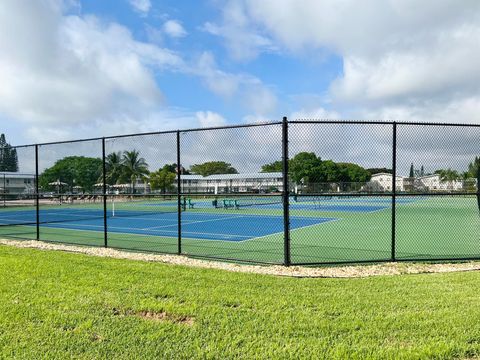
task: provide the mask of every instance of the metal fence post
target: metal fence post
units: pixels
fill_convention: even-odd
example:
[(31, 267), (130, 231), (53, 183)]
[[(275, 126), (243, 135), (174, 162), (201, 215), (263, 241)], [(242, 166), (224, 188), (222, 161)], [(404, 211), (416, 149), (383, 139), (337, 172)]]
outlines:
[(5, 208), (6, 206), (6, 174), (3, 174), (3, 204)]
[(477, 191), (476, 195), (477, 199), (477, 204), (479, 212), (480, 212), (480, 166), (478, 167), (477, 168), (477, 175), (476, 173), (477, 182), (476, 187), (477, 185)]
[(282, 167), (283, 189), (283, 211), (284, 233), (284, 265), (288, 267), (291, 263), (290, 242), (290, 228), (289, 205), (289, 195), (288, 158), (288, 122), (287, 117), (283, 117), (282, 126)]
[(396, 262), (396, 178), (397, 172), (396, 168), (397, 150), (397, 123), (393, 121), (393, 136), (392, 159), (392, 216), (391, 214), (392, 222), (391, 247), (391, 260)]
[(176, 135), (177, 135), (177, 164), (177, 210), (178, 232), (178, 238), (177, 247), (178, 245), (177, 253), (180, 254), (182, 253), (182, 245), (181, 241), (182, 239), (181, 230), (182, 232), (181, 225), (181, 213), (182, 209), (181, 198), (181, 173), (182, 169), (181, 165), (180, 146), (180, 131), (177, 131)]
[(40, 226), (39, 205), (39, 163), (38, 148), (38, 144), (36, 144), (35, 147), (35, 196), (36, 218), (36, 240), (40, 240)]
[(102, 154), (103, 176), (103, 208), (104, 230), (104, 247), (107, 248), (108, 246), (108, 238), (107, 217), (107, 195), (106, 174), (106, 158), (105, 139), (103, 136), (102, 141)]

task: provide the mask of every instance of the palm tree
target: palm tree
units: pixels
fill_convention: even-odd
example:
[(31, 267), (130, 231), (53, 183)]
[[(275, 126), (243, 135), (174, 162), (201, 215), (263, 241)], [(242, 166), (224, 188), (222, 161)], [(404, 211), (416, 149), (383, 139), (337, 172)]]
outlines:
[(107, 184), (112, 185), (117, 184), (119, 179), (122, 175), (123, 169), (122, 157), (121, 152), (113, 152), (106, 156), (105, 160), (106, 164), (106, 180)]
[(458, 172), (449, 168), (446, 170), (440, 170), (437, 172), (440, 178), (440, 181), (445, 182), (447, 182), (447, 185), (449, 189), (453, 189), (453, 183), (458, 180), (460, 176)]
[(123, 167), (122, 176), (131, 181), (132, 187), (132, 192), (135, 193), (135, 184), (138, 179), (145, 179), (149, 173), (148, 169), (148, 165), (144, 158), (140, 157), (140, 153), (136, 149), (131, 151), (124, 151), (122, 158), (122, 163)]

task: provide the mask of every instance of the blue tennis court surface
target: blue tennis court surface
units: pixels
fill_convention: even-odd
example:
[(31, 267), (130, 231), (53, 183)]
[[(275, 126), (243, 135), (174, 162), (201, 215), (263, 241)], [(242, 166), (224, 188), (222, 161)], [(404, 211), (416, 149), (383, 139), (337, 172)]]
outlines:
[[(283, 217), (279, 215), (283, 205), (278, 203), (251, 204), (247, 202), (277, 200), (273, 198), (255, 198), (249, 199), (237, 198), (240, 211), (232, 209), (219, 213), (188, 211), (182, 212), (182, 237), (192, 239), (221, 240), (238, 242), (267, 236), (283, 232)], [(176, 238), (178, 229), (177, 220), (177, 203), (173, 201), (152, 202), (126, 203), (132, 207), (131, 211), (121, 209), (124, 204), (120, 204), (115, 216), (112, 211), (108, 209), (108, 232), (117, 233)], [(327, 196), (314, 198), (310, 201), (290, 201), (290, 209), (296, 211), (308, 211), (307, 216), (291, 216), (291, 223), (290, 228), (293, 230), (325, 223), (342, 217), (339, 213), (369, 213), (391, 208), (391, 198), (374, 198), (367, 199), (356, 197), (349, 198), (333, 197)], [(89, 231), (104, 232), (103, 207), (92, 204), (92, 207), (62, 205), (40, 208), (40, 218), (41, 228), (53, 228), (80, 231)], [(8, 211), (0, 212), (0, 225), (35, 225), (36, 217), (35, 209), (28, 210)], [(194, 209), (212, 209), (213, 205), (211, 200), (194, 199)], [(268, 209), (275, 210), (274, 215), (262, 215), (246, 214), (242, 209)], [(399, 204), (407, 204), (416, 201), (409, 198), (396, 199)], [(323, 216), (308, 216), (319, 211), (325, 212)], [(333, 217), (328, 217), (328, 212), (336, 212)]]
[[(243, 241), (283, 232), (283, 217), (239, 214), (219, 214), (191, 213), (187, 212), (182, 214), (182, 237), (186, 238), (231, 241)], [(177, 237), (177, 213), (172, 213), (145, 215), (127, 217), (113, 217), (108, 219), (108, 231), (118, 233), (166, 237)], [(41, 227), (88, 231), (96, 231), (103, 232), (103, 219), (82, 219), (63, 222), (41, 224)], [(320, 218), (298, 217), (292, 216), (290, 226), (292, 230), (336, 220), (333, 218)]]

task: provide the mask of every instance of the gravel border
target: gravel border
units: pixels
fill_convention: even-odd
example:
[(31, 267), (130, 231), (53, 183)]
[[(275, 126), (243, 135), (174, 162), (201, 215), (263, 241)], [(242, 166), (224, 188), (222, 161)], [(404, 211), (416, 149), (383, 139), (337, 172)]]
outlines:
[(439, 273), (480, 270), (480, 262), (436, 263), (384, 263), (372, 265), (356, 265), (325, 267), (308, 267), (294, 266), (286, 267), (278, 265), (265, 266), (257, 265), (245, 265), (195, 259), (185, 256), (152, 254), (122, 251), (109, 248), (98, 248), (48, 243), (34, 240), (24, 241), (0, 239), (0, 245), (24, 248), (33, 248), (43, 250), (53, 250), (79, 253), (94, 256), (152, 262), (212, 269), (217, 269), (236, 272), (303, 278), (356, 278), (376, 276), (429, 273)]

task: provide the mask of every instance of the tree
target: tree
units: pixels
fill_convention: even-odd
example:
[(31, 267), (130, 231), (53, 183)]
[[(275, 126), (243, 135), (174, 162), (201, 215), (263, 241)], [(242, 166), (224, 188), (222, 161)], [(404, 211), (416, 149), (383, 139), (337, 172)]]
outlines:
[(342, 173), (340, 164), (335, 163), (331, 160), (321, 161), (320, 169), (321, 173), (315, 175), (315, 178), (320, 182), (337, 182), (340, 180)]
[(315, 153), (311, 152), (300, 152), (293, 157), (289, 162), (289, 170), (291, 178), (295, 183), (299, 184), (303, 182), (303, 184), (310, 183), (320, 182), (322, 179), (321, 158), (317, 157)]
[[(122, 154), (119, 152), (114, 152), (107, 155), (105, 159), (106, 174), (105, 175), (107, 184), (112, 185), (118, 184), (119, 180), (121, 177), (124, 171), (122, 160)], [(99, 179), (100, 183), (104, 179)]]
[(44, 170), (39, 177), (39, 185), (45, 190), (53, 190), (57, 187), (48, 184), (59, 180), (67, 184), (67, 188), (71, 189), (76, 185), (81, 186), (83, 189), (88, 191), (93, 189), (94, 185), (102, 175), (102, 170), (103, 164), (102, 159), (79, 156), (70, 156), (59, 160), (51, 167)]
[(480, 168), (480, 157), (478, 156), (476, 156), (473, 162), (470, 163), (468, 167), (468, 173), (470, 177), (475, 178), (477, 177), (477, 174)]
[(410, 178), (414, 178), (414, 166), (412, 162), (411, 164), (409, 174), (409, 176)]
[(372, 175), (380, 173), (384, 173), (393, 174), (393, 170), (392, 169), (384, 168), (369, 168), (365, 170), (367, 171)]
[(236, 174), (239, 172), (235, 168), (231, 166), (231, 164), (221, 161), (210, 161), (212, 162), (207, 162), (200, 164), (195, 164), (190, 167), (191, 172), (204, 176), (207, 176), (215, 174)]
[(425, 174), (424, 167), (422, 164), (420, 171), (420, 177), (423, 177)]
[(444, 169), (436, 170), (435, 173), (439, 175), (440, 179), (440, 181), (445, 182), (447, 182), (448, 186), (449, 189), (453, 188), (453, 182), (454, 182), (460, 178), (460, 177), (459, 173), (455, 170), (451, 170), (453, 169), (449, 168), (445, 170)]
[(370, 180), (371, 174), (367, 170), (360, 166), (356, 164), (350, 163), (338, 163), (339, 171), (342, 175), (342, 180), (346, 182), (366, 182)]
[[(312, 185), (316, 183), (339, 183), (366, 182), (370, 180), (371, 176), (371, 172), (375, 173), (388, 171), (388, 169), (373, 169), (367, 170), (357, 164), (347, 163), (337, 163), (331, 160), (326, 160), (322, 161), (314, 152), (302, 152), (295, 155), (289, 162), (289, 176), (295, 183), (309, 186), (310, 190), (321, 189)], [(277, 161), (262, 166), (262, 172), (273, 171), (281, 171), (281, 161)]]
[(283, 170), (283, 165), (282, 161), (274, 161), (274, 162), (266, 164), (261, 167), (261, 172), (263, 173), (282, 172)]
[(7, 142), (4, 134), (0, 134), (0, 171), (18, 172), (18, 163), (17, 150), (8, 143)]
[(172, 170), (172, 166), (167, 164), (160, 169), (155, 172), (150, 173), (150, 185), (152, 190), (160, 190), (164, 194), (170, 191), (174, 188), (173, 184), (174, 184), (176, 178), (176, 174), (174, 170), (175, 170), (176, 164), (173, 164), (173, 172)]
[(131, 182), (132, 192), (135, 193), (135, 184), (138, 179), (146, 179), (149, 173), (148, 169), (148, 165), (143, 157), (140, 157), (140, 153), (136, 149), (131, 151), (124, 151), (122, 158), (122, 162), (123, 168), (121, 179), (123, 179)]
[(175, 163), (171, 163), (173, 164), (166, 164), (160, 169), (158, 170), (165, 170), (172, 173), (176, 173), (177, 171), (177, 164)]

